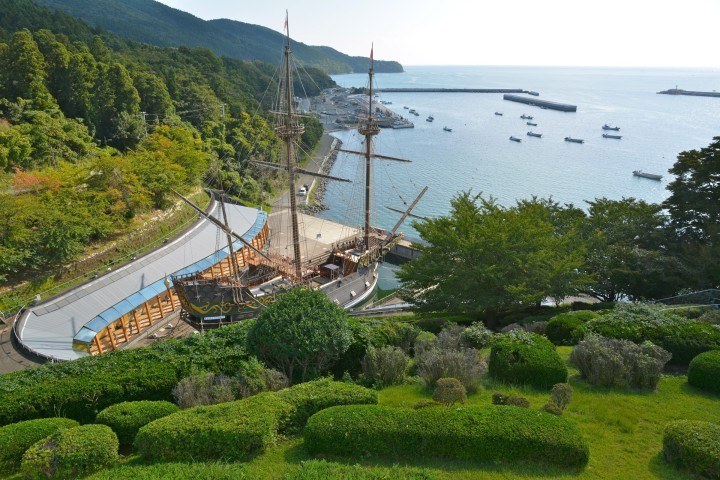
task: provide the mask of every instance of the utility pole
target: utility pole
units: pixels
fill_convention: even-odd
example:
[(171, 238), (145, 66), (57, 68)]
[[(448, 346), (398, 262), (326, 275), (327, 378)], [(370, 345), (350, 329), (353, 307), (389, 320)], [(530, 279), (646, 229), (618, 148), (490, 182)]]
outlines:
[(145, 135), (147, 138), (148, 134), (148, 130), (147, 119), (146, 120), (147, 113), (143, 111), (144, 112), (141, 112), (145, 129)]

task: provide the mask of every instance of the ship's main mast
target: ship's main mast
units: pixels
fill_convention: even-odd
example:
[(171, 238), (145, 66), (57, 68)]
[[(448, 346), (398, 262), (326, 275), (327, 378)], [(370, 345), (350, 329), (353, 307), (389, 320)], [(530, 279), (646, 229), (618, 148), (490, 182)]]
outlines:
[(295, 194), (295, 177), (297, 173), (296, 152), (296, 140), (304, 133), (304, 126), (297, 121), (293, 109), (294, 98), (293, 92), (290, 57), (291, 52), (289, 26), (286, 18), (286, 44), (284, 50), (285, 73), (284, 78), (284, 87), (282, 95), (285, 99), (285, 109), (282, 113), (282, 122), (276, 129), (279, 136), (285, 142), (286, 158), (286, 168), (289, 178), (290, 215), (291, 219), (294, 256), (293, 261), (295, 269), (295, 275), (299, 281), (302, 277), (301, 258), (297, 204)]
[(365, 137), (365, 142), (366, 148), (364, 154), (366, 167), (365, 182), (365, 211), (364, 240), (366, 252), (371, 248), (370, 241), (370, 232), (371, 228), (370, 223), (371, 195), (371, 169), (372, 147), (372, 137), (379, 133), (380, 129), (372, 114), (373, 90), (373, 79), (374, 75), (373, 64), (373, 49), (371, 46), (369, 77), (368, 115), (364, 122), (359, 125), (358, 129), (359, 133)]

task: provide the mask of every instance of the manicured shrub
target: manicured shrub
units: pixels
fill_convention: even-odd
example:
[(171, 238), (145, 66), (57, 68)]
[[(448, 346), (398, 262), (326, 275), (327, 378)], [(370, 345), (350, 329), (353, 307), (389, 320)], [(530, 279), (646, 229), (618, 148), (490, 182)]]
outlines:
[(188, 459), (199, 461), (220, 459), (230, 461), (242, 460), (275, 442), (279, 430), (286, 427), (295, 408), (290, 404), (281, 399), (275, 393), (265, 392), (242, 400), (209, 406), (200, 406), (181, 411), (154, 421), (141, 428), (136, 436), (134, 444), (136, 450), (144, 457), (151, 460), (184, 461)]
[(249, 351), (268, 365), (281, 371), (293, 382), (301, 382), (320, 375), (347, 351), (352, 341), (352, 332), (347, 315), (343, 309), (329, 300), (323, 292), (311, 290), (307, 288), (296, 288), (284, 294), (275, 302), (263, 310), (248, 333), (246, 343)]
[(573, 390), (570, 384), (566, 383), (559, 383), (554, 385), (551, 391), (551, 402), (563, 411), (567, 408), (572, 399), (573, 394)]
[(37, 442), (61, 430), (75, 427), (79, 425), (76, 421), (64, 418), (45, 418), (25, 421), (4, 426), (0, 430), (0, 472), (11, 472), (20, 467), (21, 460), (24, 453), (28, 448)]
[(599, 316), (595, 313), (587, 310), (580, 310), (578, 311), (573, 311), (560, 314), (552, 318), (548, 323), (545, 329), (545, 334), (550, 341), (556, 345), (575, 345), (581, 340), (584, 335), (584, 326), (586, 322)]
[(492, 406), (477, 408), (425, 408), (419, 410), (381, 406), (339, 406), (324, 410), (311, 417), (304, 431), (305, 445), (309, 452), (362, 457), (367, 455), (384, 459), (425, 458), (457, 459), (490, 462), (535, 462), (566, 467), (582, 467), (587, 463), (589, 455), (588, 446), (574, 425), (562, 418), (527, 409)]
[(494, 340), (491, 350), (489, 365), (490, 376), (499, 381), (515, 384), (528, 385), (538, 388), (548, 388), (557, 383), (566, 382), (568, 374), (567, 367), (550, 342), (545, 338), (538, 335), (520, 330), (515, 331), (499, 336)]
[(302, 462), (296, 471), (284, 477), (284, 480), (316, 480), (335, 479), (358, 480), (434, 480), (438, 478), (435, 474), (427, 470), (396, 466), (389, 467), (373, 466), (348, 465), (328, 462), (323, 460), (310, 460)]
[(577, 367), (582, 377), (592, 384), (607, 387), (627, 387), (642, 389), (654, 390), (659, 382), (664, 366), (670, 360), (670, 353), (648, 342), (638, 345), (630, 341), (604, 338), (594, 334), (590, 334), (573, 349), (570, 358), (571, 363)]
[(475, 322), (464, 330), (461, 335), (462, 342), (466, 347), (473, 348), (480, 350), (490, 346), (494, 338), (495, 334), (490, 330), (481, 322)]
[(499, 405), (512, 406), (526, 408), (530, 408), (530, 403), (528, 399), (524, 397), (496, 392), (492, 397), (492, 401), (493, 405)]
[(242, 464), (234, 463), (223, 463), (204, 462), (200, 463), (164, 463), (149, 465), (123, 465), (97, 473), (84, 480), (243, 480), (253, 478), (244, 473), (245, 468)]
[(121, 445), (132, 445), (135, 437), (139, 429), (150, 422), (177, 412), (179, 409), (177, 405), (164, 401), (137, 401), (135, 402), (124, 402), (110, 406), (99, 413), (96, 419), (96, 423), (109, 426), (116, 434)]
[(405, 374), (409, 363), (409, 357), (398, 347), (388, 346), (376, 349), (370, 346), (362, 362), (362, 368), (365, 381), (367, 384), (381, 388), (384, 386), (402, 384), (405, 378)]
[(60, 431), (36, 443), (27, 450), (23, 456), (21, 467), (26, 479), (33, 480), (80, 478), (110, 466), (117, 461), (119, 443), (116, 435), (110, 428), (104, 425), (89, 424)]
[(370, 336), (372, 345), (376, 347), (393, 346), (402, 349), (405, 353), (410, 353), (415, 339), (422, 331), (418, 326), (410, 323), (390, 320), (391, 321), (381, 321), (380, 323), (372, 324), (367, 326)]
[(474, 349), (444, 350), (436, 348), (431, 348), (416, 356), (417, 373), (422, 379), (428, 389), (433, 389), (438, 379), (447, 377), (459, 379), (468, 392), (473, 392), (478, 389), (481, 378), (487, 370), (486, 364), (480, 357), (478, 351)]
[(447, 406), (450, 406), (457, 402), (458, 403), (464, 404), (466, 400), (466, 389), (457, 379), (451, 378), (441, 378), (437, 380), (435, 390), (433, 394), (433, 400), (434, 400)]
[(117, 351), (73, 361), (50, 364), (0, 376), (0, 426), (24, 420), (61, 415), (85, 423), (91, 423), (99, 411), (111, 405), (124, 401), (147, 400), (172, 400), (171, 392), (180, 379), (186, 377), (194, 370), (204, 370), (235, 375), (248, 364), (248, 356), (244, 346), (246, 325), (236, 324), (180, 340), (169, 340), (157, 343), (150, 347)]
[(562, 416), (564, 410), (557, 405), (551, 400), (551, 401), (547, 402), (542, 408), (543, 411), (557, 416)]
[(334, 381), (328, 378), (317, 380), (296, 385), (276, 393), (278, 397), (294, 406), (295, 410), (291, 419), (290, 426), (295, 429), (302, 428), (306, 423), (308, 418), (319, 411), (332, 406), (341, 405), (366, 404), (377, 404), (378, 396), (376, 391), (358, 385)]
[(666, 460), (671, 463), (709, 479), (720, 479), (720, 425), (701, 421), (680, 420), (672, 422), (665, 427), (663, 434), (663, 453)]
[(604, 337), (628, 340), (637, 343), (649, 341), (663, 348), (672, 354), (672, 364), (687, 365), (697, 355), (706, 351), (720, 348), (720, 328), (708, 323), (685, 318), (662, 309), (662, 307), (644, 304), (620, 304), (611, 312), (590, 321), (586, 325), (588, 329)]
[(714, 350), (700, 354), (691, 361), (688, 370), (688, 383), (697, 388), (710, 392), (720, 394), (720, 350)]

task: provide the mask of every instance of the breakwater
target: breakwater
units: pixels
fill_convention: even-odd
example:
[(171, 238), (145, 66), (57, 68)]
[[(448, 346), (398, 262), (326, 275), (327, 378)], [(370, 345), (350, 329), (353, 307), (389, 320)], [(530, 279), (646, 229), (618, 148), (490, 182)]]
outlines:
[(528, 91), (521, 89), (484, 89), (462, 88), (382, 88), (375, 90), (380, 93), (528, 93)]
[(577, 112), (577, 106), (575, 105), (566, 104), (538, 99), (535, 97), (531, 97), (509, 94), (505, 94), (503, 97), (504, 100), (527, 104), (533, 106), (555, 110), (569, 112)]
[(674, 88), (676, 89), (671, 89), (663, 91), (657, 92), (658, 94), (675, 95), (695, 96), (712, 97), (720, 97), (720, 92), (690, 91), (685, 90)]

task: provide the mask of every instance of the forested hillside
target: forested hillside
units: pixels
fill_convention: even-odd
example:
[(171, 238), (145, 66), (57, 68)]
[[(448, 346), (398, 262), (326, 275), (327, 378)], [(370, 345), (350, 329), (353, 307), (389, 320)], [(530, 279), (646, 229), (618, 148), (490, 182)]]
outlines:
[[(266, 27), (225, 19), (207, 21), (152, 0), (36, 0), (39, 4), (62, 11), (82, 19), (95, 26), (100, 26), (122, 37), (159, 46), (175, 46), (206, 47), (218, 55), (245, 60), (258, 60), (270, 63), (277, 63), (284, 40), (283, 35)], [(293, 40), (292, 46), (297, 62), (305, 66), (319, 68), (330, 74), (365, 72), (369, 61), (368, 57), (351, 57), (329, 47), (310, 46)], [(396, 61), (375, 61), (375, 72), (403, 72), (402, 66)], [(283, 12), (278, 10), (278, 28), (281, 24)]]
[[(257, 204), (262, 191), (273, 190), (273, 177), (248, 167), (248, 157), (276, 158), (279, 140), (265, 118), (260, 100), (267, 89), (274, 90), (272, 65), (218, 57), (207, 49), (159, 48), (122, 40), (108, 33), (94, 30), (76, 19), (35, 6), (30, 0), (0, 0), (0, 146), (0, 279), (17, 279), (76, 258), (89, 244), (100, 241), (129, 226), (138, 214), (169, 207), (171, 189), (189, 190), (204, 182), (221, 187), (248, 203)], [(327, 76), (316, 71), (306, 74), (303, 83), (312, 93), (333, 83)], [(316, 143), (323, 130), (314, 119), (305, 120), (311, 124), (302, 140), (308, 150)]]

